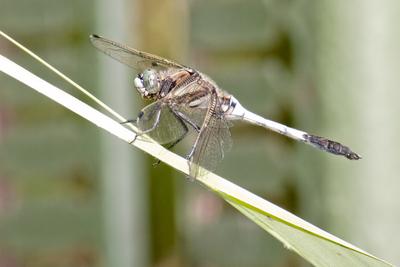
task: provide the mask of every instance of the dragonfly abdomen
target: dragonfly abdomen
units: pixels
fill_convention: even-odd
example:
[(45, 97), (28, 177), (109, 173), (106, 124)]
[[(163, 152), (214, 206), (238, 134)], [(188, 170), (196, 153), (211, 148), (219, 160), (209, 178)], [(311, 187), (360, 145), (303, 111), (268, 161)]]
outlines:
[(348, 147), (343, 145), (342, 144), (322, 137), (309, 134), (305, 134), (304, 137), (307, 143), (308, 143), (320, 149), (328, 152), (333, 154), (345, 156), (347, 158), (351, 160), (356, 160), (361, 159), (361, 156), (354, 152)]

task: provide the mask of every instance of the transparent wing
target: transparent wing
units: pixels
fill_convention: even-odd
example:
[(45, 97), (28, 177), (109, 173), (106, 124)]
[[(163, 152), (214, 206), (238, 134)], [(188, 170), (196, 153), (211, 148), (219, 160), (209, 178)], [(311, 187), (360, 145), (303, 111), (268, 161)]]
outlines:
[(193, 79), (187, 81), (182, 85), (178, 86), (171, 91), (168, 96), (168, 97), (173, 98), (179, 98), (188, 97), (192, 98), (196, 96), (200, 97), (215, 91), (215, 87), (210, 83), (204, 80), (202, 76), (197, 76), (200, 75), (204, 75), (198, 72), (197, 73), (199, 75), (193, 75)]
[(175, 141), (181, 138), (186, 134), (188, 130), (186, 126), (182, 120), (174, 114), (168, 106), (164, 103), (160, 101), (157, 101), (145, 107), (140, 113), (136, 122), (139, 129), (144, 132), (149, 131), (147, 134), (156, 141), (161, 144), (167, 144)]
[(210, 105), (210, 101), (213, 96), (212, 91), (209, 87), (205, 86), (201, 83), (194, 82), (194, 83), (188, 85), (171, 92), (169, 102), (172, 108), (176, 111), (181, 115), (189, 120), (194, 124), (200, 128), (202, 127), (205, 118), (208, 111)]
[[(209, 171), (213, 171), (221, 160), (223, 159), (225, 153), (231, 148), (232, 144), (229, 126), (230, 126), (224, 117), (222, 112), (218, 107), (213, 113), (208, 121), (205, 121), (198, 138), (198, 140), (193, 153), (190, 164), (190, 176), (195, 179), (206, 174)], [(206, 169), (206, 170), (199, 168), (200, 166)]]
[(149, 53), (143, 52), (118, 43), (108, 39), (101, 37), (97, 35), (91, 35), (90, 38), (91, 43), (98, 49), (107, 55), (135, 69), (142, 70), (149, 68), (163, 67), (164, 68), (170, 67), (179, 68), (186, 68), (180, 64)]
[[(169, 102), (172, 108), (180, 114), (182, 118), (186, 118), (188, 124), (196, 125), (200, 130), (194, 146), (190, 160), (190, 176), (195, 179), (196, 177), (203, 176), (207, 171), (213, 171), (223, 158), (226, 151), (229, 150), (232, 144), (229, 128), (230, 125), (225, 118), (218, 99), (217, 90), (212, 83), (203, 80), (199, 80), (185, 86), (178, 88), (170, 94), (171, 98)], [(206, 169), (199, 168), (200, 166)]]

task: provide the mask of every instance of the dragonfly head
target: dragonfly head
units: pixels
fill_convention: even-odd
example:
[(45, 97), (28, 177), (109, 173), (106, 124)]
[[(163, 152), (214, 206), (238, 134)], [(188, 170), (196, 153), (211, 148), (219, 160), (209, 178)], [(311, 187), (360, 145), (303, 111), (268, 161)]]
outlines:
[(156, 94), (160, 91), (160, 81), (158, 73), (155, 70), (151, 69), (146, 69), (141, 73), (134, 79), (134, 83), (135, 87), (138, 91), (143, 97), (148, 98), (155, 95)]

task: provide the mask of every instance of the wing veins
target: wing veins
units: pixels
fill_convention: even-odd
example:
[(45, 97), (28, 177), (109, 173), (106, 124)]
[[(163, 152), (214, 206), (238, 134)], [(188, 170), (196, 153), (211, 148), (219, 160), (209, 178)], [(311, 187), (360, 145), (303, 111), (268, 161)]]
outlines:
[(104, 53), (109, 56), (127, 65), (136, 69), (138, 68), (138, 63), (141, 62), (139, 59), (144, 59), (144, 61), (147, 61), (153, 65), (152, 63), (156, 63), (162, 66), (167, 67), (182, 68), (186, 68), (186, 67), (176, 62), (145, 52), (141, 51), (113, 41), (97, 35), (91, 35), (90, 39), (92, 43), (96, 48)]

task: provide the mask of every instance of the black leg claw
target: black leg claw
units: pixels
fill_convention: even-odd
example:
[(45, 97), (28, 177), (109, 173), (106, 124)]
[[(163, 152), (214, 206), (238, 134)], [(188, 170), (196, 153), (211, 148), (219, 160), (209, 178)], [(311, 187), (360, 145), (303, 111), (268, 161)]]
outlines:
[(120, 124), (135, 123), (136, 123), (137, 119), (132, 119), (122, 122), (120, 122)]
[(129, 142), (129, 144), (133, 144), (135, 142), (139, 135), (137, 132), (133, 140)]
[(161, 160), (158, 160), (152, 164), (153, 167), (157, 167), (161, 162)]

